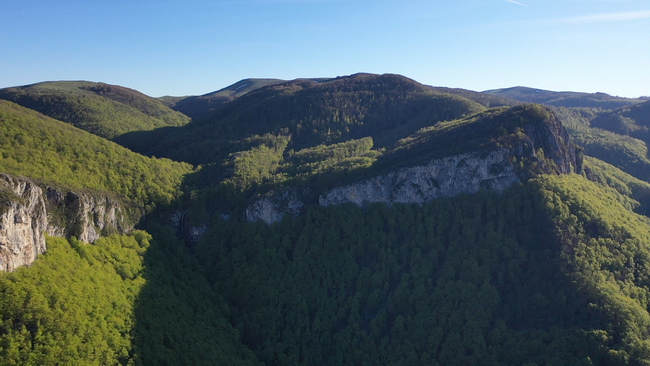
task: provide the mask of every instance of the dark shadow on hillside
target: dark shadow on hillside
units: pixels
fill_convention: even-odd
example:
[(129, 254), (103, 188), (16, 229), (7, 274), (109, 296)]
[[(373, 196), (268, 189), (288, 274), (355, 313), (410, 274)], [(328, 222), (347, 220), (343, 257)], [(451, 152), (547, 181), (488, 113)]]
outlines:
[(279, 224), (268, 226), (259, 223), (221, 222), (208, 231), (196, 252), (209, 280), (231, 308), (230, 319), (234, 327), (241, 330), (242, 341), (266, 364), (485, 364), (488, 360), (493, 364), (610, 364), (617, 357), (607, 349), (620, 347), (620, 339), (608, 340), (598, 330), (609, 329), (612, 315), (591, 304), (602, 304), (602, 294), (578, 286), (572, 270), (563, 259), (563, 248), (538, 202), (522, 187), (514, 187), (502, 195), (484, 192), (476, 195), (438, 200), (422, 207), (413, 205), (371, 205), (363, 209), (350, 205), (310, 209), (300, 217), (287, 217)]
[(203, 276), (197, 262), (169, 228), (151, 223), (144, 226), (154, 237), (144, 259), (144, 277), (146, 281), (135, 303), (134, 352), (140, 365), (249, 365), (258, 364), (253, 354), (240, 343), (238, 334), (227, 320), (228, 308), (223, 298), (214, 292)]
[[(135, 152), (148, 156), (152, 155), (151, 151), (157, 146), (159, 142), (169, 136), (181, 131), (183, 127), (165, 127), (147, 131), (135, 131), (126, 133), (115, 137), (113, 141)], [(158, 157), (169, 157), (162, 155)]]

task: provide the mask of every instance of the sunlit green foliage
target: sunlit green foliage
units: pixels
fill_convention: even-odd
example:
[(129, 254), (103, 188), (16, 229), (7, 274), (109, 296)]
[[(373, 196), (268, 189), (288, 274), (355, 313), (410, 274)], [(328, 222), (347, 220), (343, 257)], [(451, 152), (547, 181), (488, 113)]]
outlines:
[(189, 122), (188, 117), (165, 106), (162, 102), (131, 89), (102, 83), (82, 82), (48, 82), (23, 87), (0, 89), (0, 99), (8, 100), (42, 113), (55, 119), (69, 123), (79, 128), (109, 139), (127, 132), (151, 130), (161, 127), (170, 126), (181, 126)]
[(70, 125), (50, 118), (7, 101), (0, 101), (0, 171), (15, 175), (28, 177), (47, 184), (72, 189), (91, 189), (121, 195), (143, 207), (163, 203), (170, 203), (177, 194), (183, 175), (191, 171), (189, 164), (173, 162), (167, 159), (148, 158), (130, 151), (116, 144), (76, 128)]
[(647, 217), (634, 214), (624, 208), (614, 192), (602, 190), (593, 183), (576, 176), (559, 177), (547, 176), (535, 182), (544, 200), (546, 210), (553, 221), (562, 250), (563, 266), (580, 290), (578, 294), (592, 301), (583, 311), (594, 327), (592, 331), (601, 334), (611, 348), (610, 353), (633, 364), (645, 364), (650, 362), (650, 317), (648, 313), (650, 294), (650, 221)]
[(257, 135), (244, 141), (246, 145), (254, 145), (250, 149), (231, 154), (228, 159), (228, 164), (231, 170), (231, 177), (225, 180), (225, 184), (231, 184), (243, 191), (255, 185), (258, 185), (265, 181), (271, 180), (273, 175), (279, 167), (286, 147), (290, 140), (290, 136), (275, 136), (268, 134), (262, 137)]
[(199, 273), (196, 263), (169, 232), (164, 233), (163, 240), (153, 240), (151, 235), (142, 231), (136, 231), (128, 236), (112, 236), (100, 239), (93, 245), (81, 243), (73, 238), (69, 242), (61, 238), (48, 238), (48, 251), (31, 266), (9, 274), (0, 274), (0, 365), (207, 365), (227, 364), (232, 365), (255, 364), (253, 354), (239, 343), (237, 333), (223, 317), (228, 311), (224, 301), (211, 290), (209, 285)]
[(650, 217), (650, 183), (636, 178), (629, 174), (601, 160), (589, 157), (585, 157), (585, 172), (588, 179), (598, 183), (605, 189), (613, 189), (620, 193), (619, 197), (621, 201), (627, 208), (636, 212)]
[(14, 273), (0, 275), (0, 311), (2, 323), (0, 327), (0, 365), (25, 365), (86, 364), (90, 365), (123, 364), (133, 364), (132, 331), (135, 324), (134, 307), (140, 292), (146, 281), (142, 276), (142, 257), (148, 246), (151, 237), (144, 233), (136, 232), (133, 236), (123, 237), (115, 236), (98, 240), (95, 245), (82, 244), (72, 237), (70, 244), (63, 238), (48, 238), (48, 251), (29, 268), (22, 268)]
[(381, 152), (373, 149), (374, 144), (371, 137), (367, 137), (361, 139), (348, 141), (331, 145), (319, 145), (311, 148), (307, 148), (296, 151), (289, 151), (281, 170), (289, 176), (308, 176), (318, 174), (334, 172), (338, 170), (347, 169), (346, 173), (357, 168), (366, 168), (372, 165), (381, 154)]

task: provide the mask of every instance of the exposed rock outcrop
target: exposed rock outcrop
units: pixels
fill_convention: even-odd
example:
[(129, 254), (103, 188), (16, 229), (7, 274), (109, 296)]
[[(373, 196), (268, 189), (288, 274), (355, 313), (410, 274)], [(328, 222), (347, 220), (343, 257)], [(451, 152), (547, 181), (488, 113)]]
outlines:
[(114, 233), (121, 233), (128, 232), (133, 228), (133, 224), (129, 223), (122, 203), (118, 200), (103, 194), (80, 193), (71, 191), (66, 193), (52, 187), (47, 187), (47, 199), (46, 203), (48, 214), (48, 234), (56, 236), (69, 237), (73, 236), (84, 242), (92, 243), (101, 237)]
[(428, 165), (405, 168), (345, 186), (336, 188), (320, 196), (319, 205), (326, 206), (347, 203), (353, 203), (359, 205), (376, 202), (389, 203), (423, 203), (433, 199), (445, 196), (453, 196), (463, 193), (475, 193), (481, 189), (501, 191), (520, 180), (509, 160), (509, 150), (500, 149), (487, 153), (481, 152), (469, 153), (433, 160)]
[(294, 189), (280, 192), (275, 194), (272, 193), (257, 200), (247, 207), (245, 214), (246, 218), (250, 222), (261, 220), (269, 224), (277, 222), (281, 220), (285, 214), (299, 215), (304, 205), (302, 197), (308, 193), (304, 191), (300, 192)]
[(31, 264), (37, 256), (45, 251), (46, 247), (44, 234), (47, 227), (47, 216), (41, 188), (29, 181), (12, 177), (6, 174), (0, 174), (0, 271), (12, 271), (19, 267)]
[[(554, 114), (551, 114), (549, 118), (543, 123), (531, 123), (524, 126), (526, 136), (516, 149), (513, 149), (512, 154), (522, 157), (525, 156), (535, 157), (540, 148), (544, 151), (545, 157), (554, 162), (553, 166), (546, 165), (547, 173), (561, 174), (582, 173), (583, 163), (583, 158), (581, 150), (571, 143), (568, 132)], [(525, 151), (521, 148), (523, 144), (527, 144), (531, 151)]]
[[(582, 155), (579, 149), (571, 143), (567, 131), (553, 114), (549, 112), (545, 116), (530, 119), (536, 121), (520, 126), (523, 133), (509, 140), (507, 146), (490, 150), (482, 149), (431, 160), (424, 165), (402, 168), (368, 179), (332, 189), (319, 197), (318, 202), (321, 206), (325, 206), (352, 203), (359, 205), (377, 202), (390, 204), (395, 203), (423, 203), (439, 197), (478, 192), (482, 189), (500, 192), (517, 182), (524, 181), (537, 174), (557, 174), (582, 173)], [(246, 211), (246, 218), (250, 221), (261, 220), (269, 224), (279, 221), (286, 214), (298, 215), (303, 208), (305, 195), (289, 190), (265, 196), (252, 203)]]
[(45, 233), (55, 236), (69, 237), (74, 236), (82, 241), (91, 243), (103, 236), (113, 233), (123, 233), (132, 229), (133, 225), (126, 215), (124, 205), (117, 199), (101, 194), (67, 192), (48, 186), (45, 193), (38, 185), (27, 179), (14, 177), (0, 172), (0, 271), (12, 271), (19, 267), (31, 264), (37, 256), (46, 251)]

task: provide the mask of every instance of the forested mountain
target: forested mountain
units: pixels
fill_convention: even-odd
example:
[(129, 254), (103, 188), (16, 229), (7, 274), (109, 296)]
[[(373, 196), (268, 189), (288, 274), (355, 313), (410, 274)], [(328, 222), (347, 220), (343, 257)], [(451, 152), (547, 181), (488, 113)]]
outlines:
[[(31, 99), (34, 110), (0, 100), (0, 169), (14, 185), (0, 188), (0, 252), (27, 222), (23, 209), (35, 207), (37, 187), (48, 211), (56, 197), (47, 187), (112, 195), (142, 207), (136, 231), (97, 239), (92, 245), (56, 232), (47, 237), (47, 250), (30, 266), (0, 275), (0, 365), (101, 364), (140, 365), (314, 365), (364, 364), (383, 365), (639, 365), (650, 364), (650, 185), (643, 172), (648, 163), (647, 145), (641, 134), (647, 124), (646, 103), (614, 110), (602, 103), (621, 103), (603, 97), (599, 108), (551, 108), (472, 91), (429, 87), (398, 75), (357, 74), (348, 77), (286, 81), (249, 79), (201, 98), (163, 98), (167, 105), (194, 113), (192, 122), (150, 130), (138, 127), (113, 135), (115, 141), (141, 153), (170, 159), (146, 157), (37, 111), (60, 106), (51, 96), (68, 88), (60, 108), (85, 121), (87, 100), (115, 103), (159, 117), (177, 115), (167, 107), (150, 112), (149, 98), (125, 88), (102, 84), (56, 83), (56, 93)], [(96, 126), (109, 126), (115, 115), (102, 108), (93, 110)], [(630, 136), (608, 127), (612, 119), (623, 120)], [(75, 224), (75, 211), (63, 210), (67, 225)]]
[(47, 82), (21, 87), (0, 89), (0, 99), (8, 100), (28, 108), (35, 110), (58, 120), (70, 123), (76, 127), (106, 138), (111, 139), (126, 132), (150, 130), (167, 126), (180, 126), (190, 122), (188, 117), (169, 108), (160, 101), (128, 88), (108, 84), (80, 81), (68, 82)]
[(650, 101), (639, 104), (620, 108), (613, 111), (600, 115), (591, 122), (592, 126), (608, 130), (619, 134), (632, 136), (643, 141), (647, 144), (650, 144)]
[(388, 146), (418, 129), (442, 120), (451, 120), (485, 110), (483, 106), (473, 101), (456, 95), (440, 93), (414, 81), (398, 75), (381, 75), (357, 74), (320, 83), (309, 79), (302, 79), (261, 88), (247, 94), (205, 115), (182, 128), (164, 130), (164, 135), (144, 132), (128, 134), (120, 138), (119, 142), (136, 151), (199, 164), (209, 163), (223, 158), (225, 154), (233, 152), (232, 142), (243, 140), (253, 135), (276, 134), (292, 135), (290, 147), (295, 150), (320, 144), (329, 144), (371, 136), (378, 147)]
[(41, 183), (72, 190), (92, 190), (120, 195), (142, 207), (154, 205), (171, 203), (179, 193), (180, 186), (183, 176), (192, 170), (190, 165), (165, 159), (150, 158), (132, 152), (112, 142), (97, 136), (13, 103), (0, 100), (0, 171), (13, 175), (28, 177)]
[(560, 118), (569, 131), (574, 141), (585, 148), (585, 153), (603, 160), (645, 181), (650, 181), (650, 155), (648, 155), (648, 144), (650, 140), (649, 128), (650, 104), (645, 98), (634, 99), (615, 97), (602, 93), (557, 92), (523, 87), (489, 90), (484, 93), (496, 95), (524, 102), (533, 102), (552, 106), (555, 114)]
[(227, 87), (214, 92), (205, 94), (200, 96), (180, 97), (164, 97), (160, 98), (164, 103), (173, 109), (195, 119), (211, 111), (224, 104), (252, 91), (268, 85), (280, 84), (287, 81), (278, 79), (245, 79)]
[(584, 107), (595, 108), (612, 109), (643, 102), (641, 99), (634, 99), (612, 96), (605, 93), (558, 92), (518, 86), (509, 88), (489, 90), (483, 92), (488, 94), (503, 97), (520, 101), (551, 105), (558, 107)]

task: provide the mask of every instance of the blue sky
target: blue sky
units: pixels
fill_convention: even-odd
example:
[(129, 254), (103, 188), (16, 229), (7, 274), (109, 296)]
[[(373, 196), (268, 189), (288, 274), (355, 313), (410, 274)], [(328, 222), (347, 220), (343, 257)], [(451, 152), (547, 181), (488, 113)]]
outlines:
[(305, 77), (333, 77), (361, 72), (401, 74), (428, 85), (466, 88), (477, 91), (521, 85), (545, 89), (600, 92), (629, 97), (650, 96), (650, 2), (646, 0), (372, 0), (237, 0), (207, 1), (125, 0), (99, 1), (6, 0), (0, 2), (0, 88), (53, 80), (87, 80), (127, 86), (152, 96), (205, 94), (249, 77), (289, 79)]

